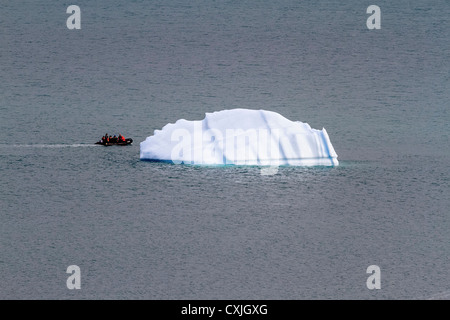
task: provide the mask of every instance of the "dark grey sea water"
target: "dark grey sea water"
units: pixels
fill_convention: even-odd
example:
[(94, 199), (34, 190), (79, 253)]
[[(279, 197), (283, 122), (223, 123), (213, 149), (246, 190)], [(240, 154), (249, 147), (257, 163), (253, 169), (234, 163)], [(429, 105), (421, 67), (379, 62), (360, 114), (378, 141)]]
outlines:
[[(109, 1), (2, 1), (0, 13), (0, 173), (0, 299), (422, 299), (450, 297), (449, 122), (450, 3), (444, 0), (420, 1), (219, 1)], [(281, 167), (276, 175), (262, 176), (259, 167), (203, 167), (144, 162), (139, 160), (139, 143), (166, 124), (180, 119), (201, 120), (206, 113), (235, 107), (276, 111), (291, 120), (303, 121), (318, 129), (326, 128), (340, 161), (339, 167)], [(108, 148), (92, 145), (106, 132), (134, 138), (133, 146)], [(81, 7), (81, 30), (68, 30), (66, 9), (71, 3)], [(373, 3), (381, 8), (381, 30), (368, 30), (366, 8)], [(69, 290), (66, 285), (68, 265), (78, 265), (81, 270), (81, 290)], [(366, 268), (377, 264), (381, 270), (381, 289), (368, 290)]]

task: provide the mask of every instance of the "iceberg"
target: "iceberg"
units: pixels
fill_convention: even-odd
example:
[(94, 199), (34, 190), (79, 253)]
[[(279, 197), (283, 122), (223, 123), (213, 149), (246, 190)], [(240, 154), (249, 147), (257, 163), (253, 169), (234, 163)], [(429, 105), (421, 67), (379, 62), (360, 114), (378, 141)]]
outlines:
[(211, 165), (245, 165), (278, 166), (290, 165), (299, 166), (335, 166), (339, 164), (336, 153), (325, 129), (319, 130), (311, 128), (309, 124), (298, 121), (292, 121), (273, 111), (244, 109), (231, 109), (206, 114), (204, 120), (192, 121), (182, 119), (166, 125), (160, 130), (155, 130), (153, 135), (146, 138), (140, 145), (140, 160), (171, 162), (178, 164)]

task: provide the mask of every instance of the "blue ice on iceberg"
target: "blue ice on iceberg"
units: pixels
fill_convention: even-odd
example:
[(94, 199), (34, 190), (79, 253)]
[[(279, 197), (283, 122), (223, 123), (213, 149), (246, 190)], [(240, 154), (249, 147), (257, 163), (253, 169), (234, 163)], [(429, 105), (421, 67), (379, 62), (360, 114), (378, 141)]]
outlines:
[(339, 164), (336, 153), (325, 129), (320, 130), (312, 129), (309, 124), (298, 121), (291, 121), (275, 112), (263, 110), (234, 109), (208, 113), (202, 121), (190, 121), (183, 119), (166, 125), (160, 130), (155, 130), (154, 135), (147, 137), (145, 141), (140, 143), (140, 159), (144, 160), (203, 165), (245, 165), (280, 166), (284, 165), (313, 166), (317, 165), (334, 166)]

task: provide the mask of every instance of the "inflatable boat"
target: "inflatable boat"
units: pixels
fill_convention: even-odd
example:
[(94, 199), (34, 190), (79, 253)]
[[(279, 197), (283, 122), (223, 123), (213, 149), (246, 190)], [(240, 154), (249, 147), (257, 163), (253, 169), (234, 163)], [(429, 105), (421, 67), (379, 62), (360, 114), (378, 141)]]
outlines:
[(110, 146), (117, 145), (121, 146), (128, 145), (132, 144), (133, 140), (130, 138), (126, 139), (124, 140), (126, 141), (119, 141), (118, 139), (110, 141), (101, 140), (95, 143), (96, 144), (98, 144), (106, 146)]

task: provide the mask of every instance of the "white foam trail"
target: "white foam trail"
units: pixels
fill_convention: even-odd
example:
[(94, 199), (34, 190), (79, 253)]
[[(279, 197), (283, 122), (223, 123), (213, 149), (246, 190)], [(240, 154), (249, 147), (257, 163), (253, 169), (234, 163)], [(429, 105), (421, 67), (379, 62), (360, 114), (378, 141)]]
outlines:
[(10, 145), (4, 144), (0, 144), (0, 148), (64, 148), (85, 147), (89, 147), (98, 146), (100, 145), (92, 144), (14, 144)]

